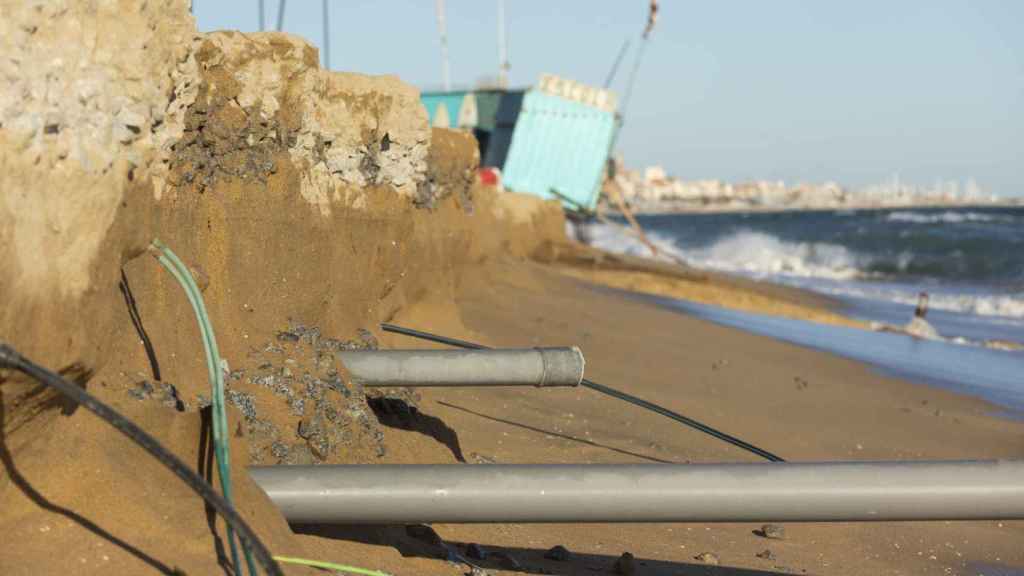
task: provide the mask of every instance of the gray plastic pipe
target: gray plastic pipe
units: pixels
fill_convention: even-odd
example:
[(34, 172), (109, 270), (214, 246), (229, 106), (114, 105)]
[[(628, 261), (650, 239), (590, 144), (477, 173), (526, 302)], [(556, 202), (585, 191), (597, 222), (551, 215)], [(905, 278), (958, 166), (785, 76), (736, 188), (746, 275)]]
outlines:
[(380, 465), (251, 467), (250, 474), (291, 523), (359, 524), (438, 523), (777, 522), (1024, 519), (1024, 461), (961, 461), (939, 462), (653, 465)]
[(537, 387), (578, 386), (583, 378), (585, 361), (581, 351), (575, 347), (558, 348), (507, 349), (487, 350), (394, 350), (372, 351), (340, 351), (338, 355), (353, 380), (367, 387), (508, 386), (533, 386)]

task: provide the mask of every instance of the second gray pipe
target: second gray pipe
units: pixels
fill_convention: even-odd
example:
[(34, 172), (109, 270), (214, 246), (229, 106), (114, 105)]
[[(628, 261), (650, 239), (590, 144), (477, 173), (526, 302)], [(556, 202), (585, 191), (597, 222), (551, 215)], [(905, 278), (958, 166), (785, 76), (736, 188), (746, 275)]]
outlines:
[(506, 349), (486, 350), (375, 350), (342, 351), (337, 354), (354, 381), (368, 387), (392, 387), (531, 386), (539, 387), (578, 386), (582, 380), (585, 362), (581, 351), (575, 347), (557, 348)]
[(669, 465), (403, 465), (299, 466), (250, 467), (249, 473), (291, 523), (350, 524), (465, 523), (528, 523), (836, 521), (1024, 519), (1024, 461), (966, 461), (962, 462), (856, 462)]

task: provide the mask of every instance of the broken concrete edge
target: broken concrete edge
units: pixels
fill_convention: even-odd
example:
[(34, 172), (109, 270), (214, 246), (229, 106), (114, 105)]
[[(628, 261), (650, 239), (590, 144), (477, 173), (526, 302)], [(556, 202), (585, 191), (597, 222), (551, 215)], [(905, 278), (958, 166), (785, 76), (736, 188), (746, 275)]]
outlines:
[[(365, 210), (370, 195), (390, 192), (433, 209), (439, 200), (455, 194), (464, 210), (472, 210), (471, 190), (478, 160), (473, 135), (430, 129), (417, 90), (390, 76), (375, 77), (321, 70), (315, 48), (301, 38), (277, 33), (197, 32), (186, 1), (179, 1), (123, 13), (105, 5), (44, 6), (38, 10), (22, 5), (3, 6), (0, 70), (16, 83), (0, 95), (0, 245), (0, 257), (13, 267), (0, 283), (0, 293), (10, 305), (0, 315), (2, 332), (19, 335), (18, 345), (30, 355), (51, 357), (58, 368), (79, 364), (95, 368), (102, 360), (103, 346), (88, 342), (90, 334), (113, 331), (114, 322), (107, 311), (115, 306), (118, 268), (139, 254), (158, 229), (164, 213), (181, 209), (181, 195), (212, 190), (221, 181), (264, 182), (283, 169), (303, 200), (324, 217), (338, 208)], [(33, 324), (61, 325), (68, 338), (59, 345), (34, 336)], [(106, 21), (118, 21), (114, 34), (95, 35)], [(72, 311), (87, 311), (79, 322)]]

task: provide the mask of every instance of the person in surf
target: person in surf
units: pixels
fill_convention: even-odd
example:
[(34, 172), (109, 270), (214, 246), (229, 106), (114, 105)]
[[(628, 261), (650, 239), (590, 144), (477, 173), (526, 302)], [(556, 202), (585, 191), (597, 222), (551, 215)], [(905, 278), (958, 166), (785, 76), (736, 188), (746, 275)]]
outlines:
[(936, 340), (941, 340), (942, 338), (935, 328), (926, 320), (928, 311), (929, 295), (925, 292), (921, 292), (912, 319), (905, 325), (901, 326), (897, 326), (885, 324), (873, 324), (872, 327), (876, 330), (886, 332), (892, 332), (905, 334), (919, 339)]

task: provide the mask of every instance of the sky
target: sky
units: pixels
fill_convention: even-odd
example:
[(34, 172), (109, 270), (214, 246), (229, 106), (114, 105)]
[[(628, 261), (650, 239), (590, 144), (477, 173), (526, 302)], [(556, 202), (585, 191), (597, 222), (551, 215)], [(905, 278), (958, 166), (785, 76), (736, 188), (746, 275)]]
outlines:
[[(713, 0), (661, 0), (660, 20), (645, 49), (618, 146), (629, 167), (658, 165), (681, 179), (783, 180), (789, 183), (834, 181), (857, 188), (899, 175), (900, 180), (925, 186), (937, 181), (975, 179), (986, 193), (1024, 196), (1024, 33), (1024, 0)], [(611, 89), (623, 93), (646, 19), (647, 0), (505, 0), (513, 87), (528, 87), (544, 72), (602, 86), (623, 43), (633, 40)], [(329, 0), (332, 69), (374, 74), (393, 74), (422, 89), (437, 89), (441, 83), (441, 56), (434, 0)], [(497, 0), (446, 0), (452, 84), (467, 87), (498, 74)], [(193, 9), (200, 30), (259, 30), (258, 1), (194, 0)], [(322, 47), (322, 14), (319, 0), (292, 0), (285, 6), (284, 29)], [(279, 0), (265, 0), (266, 28), (275, 27)]]

